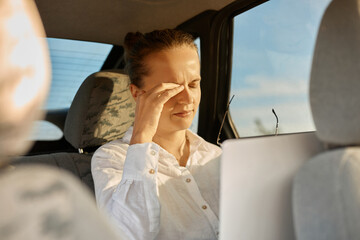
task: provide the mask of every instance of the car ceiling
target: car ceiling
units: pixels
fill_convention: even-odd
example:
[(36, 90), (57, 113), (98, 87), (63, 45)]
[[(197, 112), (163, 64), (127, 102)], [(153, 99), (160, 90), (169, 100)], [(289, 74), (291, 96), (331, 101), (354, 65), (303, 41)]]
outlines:
[(219, 10), (235, 0), (134, 0), (39, 0), (35, 0), (48, 37), (93, 41), (118, 45), (122, 45), (123, 40), (126, 33), (132, 31), (148, 32), (156, 29), (173, 28), (204, 11), (209, 10)]

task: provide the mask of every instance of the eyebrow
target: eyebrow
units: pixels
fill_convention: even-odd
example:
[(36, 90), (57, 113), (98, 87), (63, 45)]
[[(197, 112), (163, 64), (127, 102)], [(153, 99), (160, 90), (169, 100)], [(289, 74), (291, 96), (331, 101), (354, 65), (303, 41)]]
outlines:
[[(189, 84), (195, 82), (200, 82), (201, 80), (201, 78), (197, 78), (195, 79), (194, 79), (188, 82), (187, 84)], [(174, 83), (179, 84), (177, 81), (170, 81), (167, 83)]]
[(201, 81), (201, 78), (197, 78), (191, 81), (192, 82)]

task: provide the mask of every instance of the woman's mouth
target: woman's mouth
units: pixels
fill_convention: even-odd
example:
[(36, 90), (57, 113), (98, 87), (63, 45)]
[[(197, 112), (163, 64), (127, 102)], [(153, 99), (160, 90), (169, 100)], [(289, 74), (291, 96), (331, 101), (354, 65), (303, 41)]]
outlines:
[(184, 111), (176, 113), (174, 115), (181, 118), (185, 118), (191, 115), (193, 111), (192, 110), (190, 111)]

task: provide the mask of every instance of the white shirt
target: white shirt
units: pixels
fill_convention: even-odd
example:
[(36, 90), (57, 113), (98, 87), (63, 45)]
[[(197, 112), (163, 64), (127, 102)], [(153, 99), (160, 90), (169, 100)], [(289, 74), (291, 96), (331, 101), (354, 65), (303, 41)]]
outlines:
[(189, 130), (185, 133), (190, 143), (190, 153), (186, 167), (181, 167), (175, 157), (155, 143), (148, 143), (129, 145), (132, 133), (132, 126), (122, 139), (116, 140), (104, 145), (97, 150), (92, 159), (92, 172), (95, 185), (95, 193), (98, 206), (106, 211), (115, 225), (131, 239), (217, 239), (219, 228), (219, 170), (221, 149), (215, 145), (207, 142)]

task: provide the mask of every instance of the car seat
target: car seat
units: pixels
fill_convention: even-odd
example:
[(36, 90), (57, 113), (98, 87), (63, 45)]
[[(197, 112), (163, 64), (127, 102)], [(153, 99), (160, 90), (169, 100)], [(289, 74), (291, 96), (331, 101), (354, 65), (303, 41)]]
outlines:
[(301, 240), (310, 240), (315, 239), (319, 240), (360, 239), (360, 105), (360, 0), (333, 0), (324, 13), (319, 30), (315, 48), (312, 66), (310, 85), (310, 102), (314, 121), (317, 131), (318, 138), (327, 145), (327, 150), (310, 159), (297, 173), (293, 183), (293, 209), (296, 239)]
[(127, 130), (132, 124), (134, 119), (135, 103), (129, 89), (130, 82), (128, 76), (119, 71), (113, 70), (109, 71), (102, 71), (89, 75), (81, 85), (74, 98), (67, 115), (64, 128), (64, 137), (74, 148), (74, 152), (65, 152), (19, 157), (13, 161), (13, 165), (17, 165), (27, 163), (40, 163), (52, 165), (69, 171), (77, 176), (94, 192), (94, 186), (91, 171), (91, 158), (95, 150), (103, 144), (112, 140), (122, 137)]

